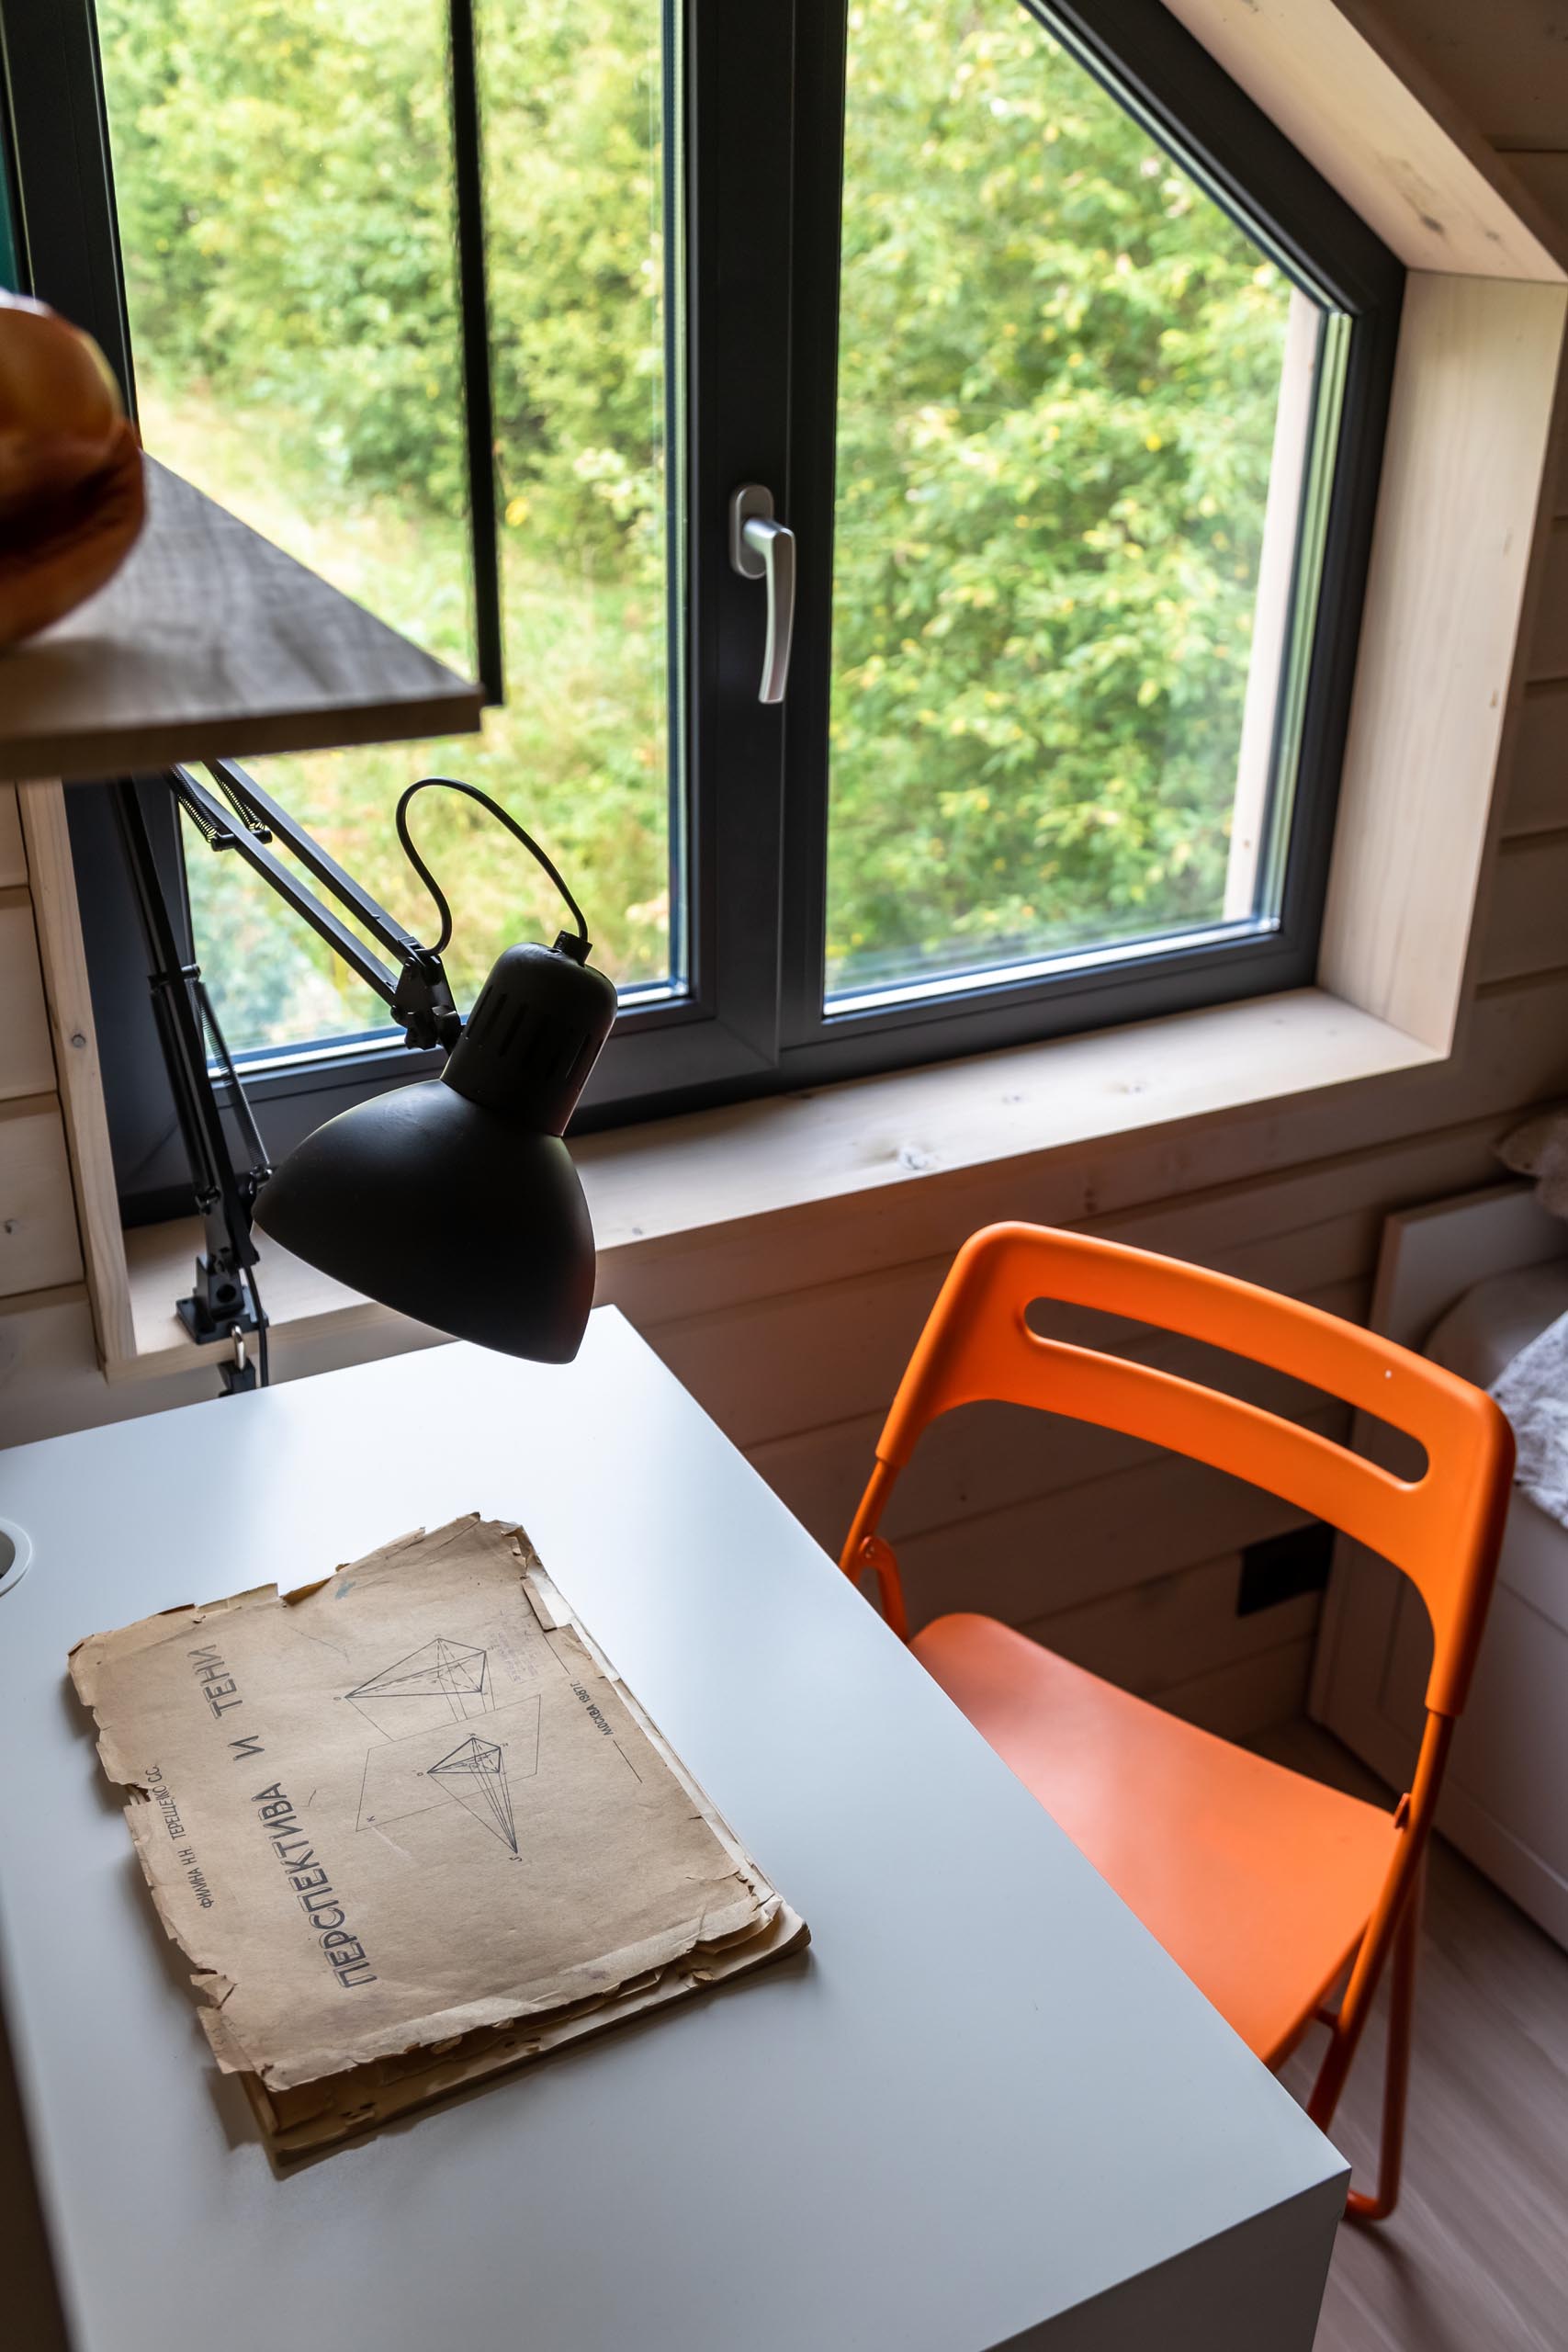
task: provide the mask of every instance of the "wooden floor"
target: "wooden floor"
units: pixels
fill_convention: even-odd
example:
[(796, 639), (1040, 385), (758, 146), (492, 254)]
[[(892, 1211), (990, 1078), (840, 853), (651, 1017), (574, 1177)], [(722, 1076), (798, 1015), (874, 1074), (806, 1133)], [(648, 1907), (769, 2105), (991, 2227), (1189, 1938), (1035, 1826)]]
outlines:
[[(1432, 1858), (1417, 2009), (1404, 2188), (1393, 2222), (1373, 2231), (1348, 2224), (1340, 2229), (1314, 2352), (1568, 2352), (1568, 1958), (1461, 1858), (1439, 1843)], [(0, 2043), (0, 2203), (7, 2226), (6, 2309), (17, 2352), (54, 2352), (62, 2343), (46, 2276), (37, 2265), (37, 2218), (24, 2174)], [(1381, 2079), (1382, 2020), (1374, 2018), (1334, 2132), (1337, 2143), (1359, 2168), (1371, 2162)], [(1371, 1796), (1380, 1788), (1337, 1742), (1303, 1722), (1255, 1743), (1280, 1761)], [(1294, 2060), (1286, 2079), (1300, 2095), (1311, 2078), (1314, 2051)]]
[[(1376, 2228), (1341, 2225), (1314, 2352), (1568, 2352), (1568, 1956), (1440, 1839), (1432, 1853), (1417, 1996), (1404, 2189), (1393, 2220)], [(1374, 2152), (1382, 2053), (1382, 2017), (1370, 2027), (1332, 2135), (1365, 2187)], [(1303, 1722), (1256, 1741), (1258, 1748), (1295, 1768), (1375, 1799), (1387, 1793), (1336, 1740)], [(1284, 2074), (1291, 2089), (1304, 2096), (1321, 2045), (1317, 2036)]]

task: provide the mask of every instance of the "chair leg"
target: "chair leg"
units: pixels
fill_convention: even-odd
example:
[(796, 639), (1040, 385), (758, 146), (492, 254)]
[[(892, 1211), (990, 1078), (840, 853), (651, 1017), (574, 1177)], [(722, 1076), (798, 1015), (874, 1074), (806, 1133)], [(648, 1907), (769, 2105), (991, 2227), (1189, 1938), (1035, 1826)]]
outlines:
[(1346, 2210), (1352, 2218), (1368, 2222), (1383, 2222), (1393, 2213), (1399, 2195), (1404, 2132), (1416, 1979), (1423, 1892), (1422, 1879), (1418, 1878), (1406, 1904), (1392, 1955), (1389, 2018), (1377, 2185), (1373, 2194), (1349, 2189)]

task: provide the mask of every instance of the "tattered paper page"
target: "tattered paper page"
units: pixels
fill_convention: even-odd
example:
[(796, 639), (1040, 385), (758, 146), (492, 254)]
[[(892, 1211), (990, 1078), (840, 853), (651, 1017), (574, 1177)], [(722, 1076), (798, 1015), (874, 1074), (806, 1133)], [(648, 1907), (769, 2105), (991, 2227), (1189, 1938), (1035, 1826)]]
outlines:
[(203, 2022), (220, 2064), (280, 2093), (406, 2051), (530, 2019), (532, 2046), (548, 2046), (551, 2023), (634, 1996), (640, 2007), (667, 1970), (690, 1990), (706, 1953), (790, 1949), (805, 1933), (562, 1606), (522, 1531), (469, 1518), (401, 1541), (284, 1599), (271, 1587), (85, 1640), (72, 1655), (74, 1685), (97, 1719), (105, 1770), (132, 1792), (127, 1819), (162, 1918), (194, 1964)]

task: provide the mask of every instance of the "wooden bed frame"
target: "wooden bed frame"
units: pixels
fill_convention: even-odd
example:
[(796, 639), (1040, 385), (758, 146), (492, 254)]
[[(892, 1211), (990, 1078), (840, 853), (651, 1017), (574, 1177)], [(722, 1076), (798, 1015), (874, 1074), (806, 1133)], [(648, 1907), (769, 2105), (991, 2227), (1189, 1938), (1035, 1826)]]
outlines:
[[(1456, 1736), (1438, 1816), (1438, 1828), (1562, 1945), (1568, 1949), (1568, 1818), (1561, 1796), (1568, 1782), (1568, 1532), (1516, 1489), (1496, 1587), (1469, 1705)], [(1430, 1635), (1413, 1588), (1382, 1562), (1342, 1537), (1338, 1542), (1317, 1648), (1308, 1712), (1395, 1788), (1405, 1788), (1417, 1741)], [(1385, 1225), (1370, 1320), (1373, 1328), (1419, 1351), (1439, 1319), (1473, 1283), (1568, 1254), (1568, 1224), (1543, 1212), (1527, 1184), (1508, 1183), (1390, 1216)], [(1358, 1415), (1352, 1442), (1373, 1458), (1389, 1459), (1382, 1426)]]

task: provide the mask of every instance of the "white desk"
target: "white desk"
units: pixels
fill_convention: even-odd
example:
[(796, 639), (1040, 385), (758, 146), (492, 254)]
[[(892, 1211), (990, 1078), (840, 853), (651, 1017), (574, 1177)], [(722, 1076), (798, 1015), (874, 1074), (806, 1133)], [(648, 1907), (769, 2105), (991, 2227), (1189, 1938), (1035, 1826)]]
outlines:
[[(32, 1534), (33, 1567), (0, 1601), (0, 1886), (6, 2001), (63, 2296), (79, 2352), (270, 2352), (304, 2344), (360, 2352), (976, 2352), (1007, 2344), (1089, 2352), (1308, 2352), (1346, 2177), (1341, 2162), (619, 1317), (604, 1311), (570, 1370), (526, 1366), (463, 1347), (414, 1355), (0, 1453), (0, 1510)], [(555, 1577), (756, 1857), (812, 1925), (811, 1953), (536, 2066), (277, 2181), (255, 2140), (243, 2094), (216, 2075), (62, 1668), (75, 1639), (168, 1606), (276, 1579), (295, 1585), (420, 1521), (434, 1525), (471, 1508), (525, 1521)]]

